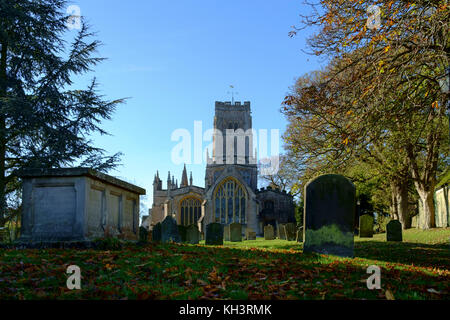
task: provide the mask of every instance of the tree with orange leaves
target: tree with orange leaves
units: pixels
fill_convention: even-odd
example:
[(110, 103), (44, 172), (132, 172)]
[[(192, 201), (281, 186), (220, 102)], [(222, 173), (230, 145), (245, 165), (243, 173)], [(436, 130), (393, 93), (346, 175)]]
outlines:
[[(425, 223), (420, 227), (427, 229), (435, 226), (433, 197), (437, 170), (448, 153), (447, 130), (445, 110), (448, 93), (442, 91), (440, 84), (445, 77), (449, 62), (449, 9), (447, 1), (340, 1), (322, 0), (316, 3), (306, 3), (313, 8), (313, 16), (303, 16), (301, 27), (292, 29), (291, 36), (306, 27), (316, 26), (320, 30), (307, 41), (312, 54), (327, 57), (332, 62), (315, 85), (302, 85), (301, 95), (288, 96), (285, 103), (292, 119), (296, 118), (296, 113), (306, 108), (297, 103), (308, 101), (315, 104), (311, 109), (321, 105), (323, 109), (316, 109), (308, 130), (304, 121), (296, 125), (303, 130), (304, 137), (309, 129), (309, 139), (314, 138), (309, 150), (317, 149), (342, 161), (346, 158), (342, 150), (354, 149), (350, 154), (361, 154), (356, 151), (378, 147), (378, 154), (398, 159), (394, 161), (398, 170), (407, 168), (423, 204)], [(341, 149), (334, 145), (319, 148), (333, 139), (341, 142)], [(313, 93), (314, 99), (306, 98)], [(333, 122), (339, 124), (337, 129)], [(403, 157), (392, 157), (396, 154)], [(322, 127), (316, 122), (321, 121)]]

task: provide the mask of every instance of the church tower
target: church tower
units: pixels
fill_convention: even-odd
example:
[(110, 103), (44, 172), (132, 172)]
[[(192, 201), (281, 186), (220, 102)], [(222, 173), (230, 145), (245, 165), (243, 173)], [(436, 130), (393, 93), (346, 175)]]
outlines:
[(208, 154), (205, 182), (206, 190), (213, 185), (225, 168), (235, 168), (249, 187), (253, 190), (257, 190), (257, 167), (253, 144), (253, 136), (252, 119), (250, 106), (250, 102), (236, 102), (233, 104), (230, 102), (221, 102), (215, 101), (215, 107), (214, 128), (212, 158)]

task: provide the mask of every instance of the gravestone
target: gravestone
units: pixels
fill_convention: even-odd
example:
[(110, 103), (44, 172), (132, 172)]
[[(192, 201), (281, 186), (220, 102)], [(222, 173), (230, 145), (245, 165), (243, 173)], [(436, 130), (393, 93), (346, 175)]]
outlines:
[(178, 230), (178, 226), (176, 221), (173, 217), (169, 216), (167, 216), (163, 221), (161, 224), (161, 242), (164, 243), (173, 242), (180, 243), (181, 241), (180, 235)]
[(256, 232), (254, 232), (251, 228), (247, 228), (246, 231), (246, 240), (256, 240)]
[(272, 225), (266, 225), (264, 228), (264, 239), (267, 240), (274, 240), (275, 238), (274, 233), (274, 229)]
[(279, 239), (286, 240), (286, 237), (285, 224), (279, 224), (278, 227), (278, 237)]
[(224, 226), (219, 223), (211, 223), (206, 226), (205, 244), (208, 245), (223, 245), (223, 227)]
[(153, 228), (152, 233), (152, 241), (155, 242), (160, 242), (161, 240), (161, 223), (158, 222)]
[(198, 229), (197, 225), (193, 224), (191, 225), (189, 225), (186, 229), (186, 242), (192, 244), (198, 244), (200, 239), (200, 233)]
[(361, 216), (360, 215), (359, 228), (359, 236), (362, 238), (371, 238), (373, 237), (374, 217), (370, 215), (366, 214)]
[(143, 243), (147, 243), (149, 238), (148, 237), (149, 233), (147, 229), (146, 228), (141, 226), (139, 229), (139, 241)]
[(153, 232), (150, 230), (148, 230), (148, 242), (151, 242), (153, 238)]
[(293, 223), (287, 223), (284, 227), (285, 230), (286, 240), (291, 241), (295, 241), (296, 239), (296, 225)]
[(224, 225), (223, 230), (224, 228), (223, 234), (224, 232), (224, 241), (230, 241), (230, 225)]
[(303, 227), (301, 227), (297, 229), (296, 236), (296, 241), (299, 242), (303, 242)]
[(239, 223), (232, 223), (229, 225), (230, 231), (230, 241), (233, 242), (241, 242), (242, 240), (242, 225)]
[(330, 254), (345, 257), (353, 257), (354, 253), (354, 230), (355, 204), (355, 188), (352, 182), (341, 175), (330, 174), (320, 176), (308, 182), (305, 188), (304, 241), (304, 253), (314, 252), (324, 254)]
[(180, 236), (181, 242), (186, 242), (186, 231), (187, 227), (183, 225), (178, 225), (178, 231)]
[(0, 242), (7, 241), (8, 235), (8, 230), (5, 228), (0, 228)]
[(402, 241), (402, 226), (399, 220), (391, 220), (386, 226), (386, 233), (387, 241)]

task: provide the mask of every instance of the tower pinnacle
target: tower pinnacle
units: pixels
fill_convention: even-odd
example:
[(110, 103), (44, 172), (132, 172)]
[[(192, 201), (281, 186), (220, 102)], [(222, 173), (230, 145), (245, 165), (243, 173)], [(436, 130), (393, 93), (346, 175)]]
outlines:
[(183, 170), (181, 182), (180, 187), (184, 187), (188, 186), (188, 180), (187, 176), (186, 165), (184, 165), (184, 169)]

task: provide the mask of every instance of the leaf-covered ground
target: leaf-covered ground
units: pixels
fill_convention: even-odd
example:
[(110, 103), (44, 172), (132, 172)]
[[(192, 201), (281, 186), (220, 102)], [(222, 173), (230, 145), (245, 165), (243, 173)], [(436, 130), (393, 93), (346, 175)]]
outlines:
[[(386, 243), (382, 234), (368, 240), (356, 238), (354, 259), (302, 253), (301, 243), (280, 240), (268, 241), (261, 239), (239, 243), (227, 243), (222, 247), (167, 244), (169, 245), (149, 244), (144, 246), (130, 245), (120, 250), (0, 250), (0, 299), (387, 299), (450, 299), (450, 250), (448, 242), (450, 229), (441, 229), (440, 233), (421, 243), (416, 243), (417, 237), (408, 238), (408, 230), (405, 234), (405, 243)], [(81, 267), (81, 290), (69, 290), (66, 286), (67, 276), (66, 271), (69, 264)], [(381, 267), (381, 290), (368, 290), (366, 280), (370, 275), (365, 272), (370, 264)]]

